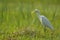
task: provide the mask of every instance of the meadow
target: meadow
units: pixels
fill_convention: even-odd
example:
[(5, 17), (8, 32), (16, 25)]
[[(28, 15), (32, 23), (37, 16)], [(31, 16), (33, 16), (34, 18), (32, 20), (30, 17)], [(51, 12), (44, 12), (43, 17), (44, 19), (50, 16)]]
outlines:
[[(59, 6), (60, 2), (60, 1), (56, 0), (2, 0), (4, 1), (1, 0), (0, 3), (0, 40), (60, 40), (60, 4)], [(49, 20), (53, 26), (55, 30), (53, 35), (51, 35), (51, 31), (48, 27), (47, 30), (46, 34), (44, 34), (44, 30), (43, 27), (40, 22), (36, 15), (37, 14), (31, 14), (31, 13), (35, 8), (36, 10), (36, 8), (40, 10), (41, 13), (39, 14), (46, 16)]]

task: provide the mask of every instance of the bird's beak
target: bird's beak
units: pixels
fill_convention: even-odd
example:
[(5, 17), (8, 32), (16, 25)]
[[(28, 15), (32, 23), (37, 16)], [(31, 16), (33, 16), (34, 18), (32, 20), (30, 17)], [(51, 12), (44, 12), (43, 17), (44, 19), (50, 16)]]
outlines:
[(30, 12), (33, 14), (34, 12), (35, 11)]
[(36, 11), (32, 11), (31, 13), (33, 19), (35, 15), (34, 12)]

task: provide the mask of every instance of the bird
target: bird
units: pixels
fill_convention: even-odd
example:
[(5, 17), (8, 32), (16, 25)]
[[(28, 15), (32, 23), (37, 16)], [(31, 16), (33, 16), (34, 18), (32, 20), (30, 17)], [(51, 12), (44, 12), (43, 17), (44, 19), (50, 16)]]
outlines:
[(31, 13), (36, 13), (37, 16), (44, 28), (44, 32), (46, 32), (46, 27), (47, 27), (52, 31), (54, 31), (54, 28), (50, 22), (47, 18), (48, 17), (43, 16), (45, 15), (40, 15), (40, 11), (37, 9), (36, 9)]

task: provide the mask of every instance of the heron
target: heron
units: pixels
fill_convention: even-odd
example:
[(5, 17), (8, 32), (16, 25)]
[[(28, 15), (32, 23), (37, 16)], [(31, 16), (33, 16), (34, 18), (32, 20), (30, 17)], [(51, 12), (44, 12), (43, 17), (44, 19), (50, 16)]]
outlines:
[(54, 28), (50, 22), (47, 18), (48, 17), (43, 16), (45, 15), (40, 15), (40, 11), (37, 9), (36, 9), (31, 13), (36, 13), (37, 16), (44, 28), (44, 32), (46, 32), (46, 27), (47, 27), (52, 31), (54, 31)]

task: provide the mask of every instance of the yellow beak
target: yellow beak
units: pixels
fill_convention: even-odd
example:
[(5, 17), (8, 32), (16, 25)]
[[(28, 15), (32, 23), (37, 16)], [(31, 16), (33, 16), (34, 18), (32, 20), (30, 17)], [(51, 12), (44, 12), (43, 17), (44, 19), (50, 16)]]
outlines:
[(34, 19), (35, 13), (34, 15), (35, 11), (32, 11), (31, 14)]
[(30, 12), (33, 14), (34, 12), (35, 11)]

